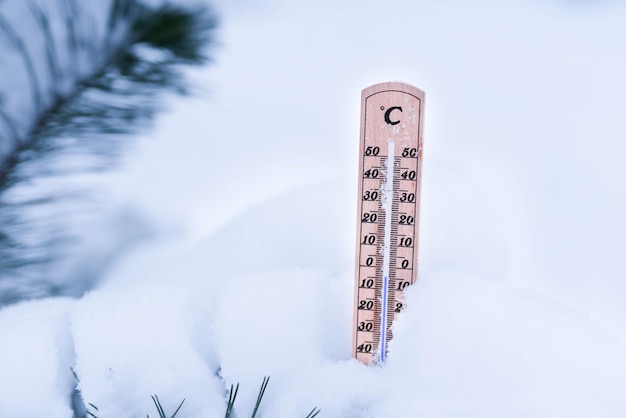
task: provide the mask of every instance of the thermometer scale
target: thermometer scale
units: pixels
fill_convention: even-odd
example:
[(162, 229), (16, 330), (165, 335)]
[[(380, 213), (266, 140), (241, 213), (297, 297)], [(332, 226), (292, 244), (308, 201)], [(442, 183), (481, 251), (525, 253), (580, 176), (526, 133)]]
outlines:
[(388, 343), (392, 336), (392, 323), (404, 306), (403, 290), (417, 280), (419, 209), (421, 176), (424, 92), (405, 83), (388, 82), (370, 86), (362, 91), (361, 108), (359, 180), (358, 194), (355, 297), (353, 343), (353, 355), (364, 364), (383, 364), (387, 355)]

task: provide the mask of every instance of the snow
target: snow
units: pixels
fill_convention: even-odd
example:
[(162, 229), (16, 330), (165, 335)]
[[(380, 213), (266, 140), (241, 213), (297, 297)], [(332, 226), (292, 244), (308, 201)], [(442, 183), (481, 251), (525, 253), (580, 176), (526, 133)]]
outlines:
[(73, 302), (68, 299), (58, 299), (29, 302), (3, 309), (0, 315), (0, 387), (0, 416), (15, 418), (38, 416), (44, 410), (51, 417), (71, 417), (70, 395), (75, 384), (71, 369), (73, 362), (73, 349), (69, 326)]
[[(236, 406), (239, 417), (250, 415), (263, 376), (272, 376), (260, 412), (275, 417), (305, 416), (315, 405), (323, 409), (319, 417), (622, 417), (626, 411), (626, 311), (624, 305), (626, 266), (622, 255), (626, 198), (619, 182), (626, 175), (620, 158), (624, 151), (621, 97), (625, 94), (624, 7), (611, 3), (565, 8), (557, 3), (484, 3), (468, 5), (414, 2), (269, 2), (242, 13), (234, 4), (216, 4), (222, 14), (221, 49), (213, 66), (191, 75), (208, 90), (203, 95), (174, 103), (172, 111), (127, 157), (125, 165), (100, 184), (107, 214), (67, 277), (88, 275), (91, 257), (120, 240), (137, 224), (149, 229), (153, 239), (141, 247), (130, 249), (116, 263), (94, 262), (92, 268), (105, 271), (96, 287), (81, 298), (27, 302), (0, 310), (0, 417), (32, 416), (43, 408), (53, 417), (68, 417), (73, 378), (64, 371), (76, 370), (83, 399), (99, 407), (98, 416), (122, 418), (155, 414), (150, 396), (156, 393), (170, 412), (185, 398), (180, 417), (222, 417), (230, 384), (242, 383)], [(383, 367), (368, 368), (350, 359), (359, 91), (373, 83), (401, 78), (427, 93), (420, 252), (420, 281), (407, 292), (407, 308), (395, 325), (388, 360)]]
[[(211, 416), (209, 411), (221, 409), (223, 402), (223, 387), (206, 361), (195, 347), (194, 318), (189, 307), (189, 295), (173, 286), (154, 289), (145, 286), (122, 291), (110, 291), (105, 294), (93, 293), (85, 297), (78, 303), (72, 324), (72, 333), (75, 337), (76, 353), (76, 371), (80, 378), (80, 390), (84, 400), (97, 406), (100, 416), (141, 416), (153, 408), (150, 396), (156, 393), (162, 401), (164, 409), (174, 411), (179, 403), (186, 398), (185, 409), (186, 416)], [(190, 396), (190, 394), (203, 394), (203, 396)]]

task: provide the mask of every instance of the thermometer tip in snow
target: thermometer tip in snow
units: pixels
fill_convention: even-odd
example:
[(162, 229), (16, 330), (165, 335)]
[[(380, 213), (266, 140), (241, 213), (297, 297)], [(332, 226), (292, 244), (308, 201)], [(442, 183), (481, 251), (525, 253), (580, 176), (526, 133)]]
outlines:
[(392, 336), (392, 323), (404, 306), (403, 290), (417, 280), (419, 209), (421, 176), (424, 94), (421, 90), (404, 83), (389, 82), (374, 85), (362, 90), (357, 222), (355, 304), (354, 311), (353, 355), (365, 364), (385, 362), (388, 344)]

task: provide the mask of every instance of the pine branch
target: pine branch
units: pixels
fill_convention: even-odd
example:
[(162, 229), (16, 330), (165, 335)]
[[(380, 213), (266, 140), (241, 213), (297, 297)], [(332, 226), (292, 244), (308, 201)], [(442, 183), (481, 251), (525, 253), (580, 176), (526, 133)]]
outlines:
[[(52, 268), (33, 268), (37, 266), (49, 266), (66, 256), (75, 243), (71, 231), (66, 231), (63, 218), (58, 216), (35, 225), (25, 214), (31, 209), (61, 204), (79, 196), (45, 194), (46, 190), (36, 190), (34, 196), (27, 186), (35, 180), (71, 174), (58, 161), (69, 158), (74, 161), (89, 160), (80, 169), (91, 172), (106, 170), (114, 164), (131, 135), (147, 127), (162, 108), (161, 99), (165, 93), (188, 94), (189, 87), (182, 71), (185, 66), (205, 64), (209, 59), (207, 54), (217, 22), (207, 8), (179, 7), (168, 5), (152, 9), (137, 0), (114, 0), (106, 23), (109, 33), (104, 44), (95, 45), (89, 32), (79, 31), (79, 21), (88, 22), (88, 16), (81, 14), (76, 0), (57, 0), (63, 3), (67, 21), (69, 54), (79, 63), (78, 56), (89, 54), (100, 67), (85, 77), (76, 81), (72, 90), (63, 95), (57, 87), (49, 92), (52, 99), (45, 100), (28, 49), (11, 24), (0, 13), (0, 35), (4, 34), (21, 57), (31, 81), (34, 105), (38, 115), (27, 135), (19, 138), (17, 123), (0, 103), (0, 120), (14, 137), (11, 142), (15, 147), (0, 167), (0, 306), (28, 298), (66, 293), (63, 285), (54, 284), (41, 274), (46, 270), (46, 277)], [(80, 71), (60, 67), (59, 46), (55, 43), (46, 11), (32, 1), (29, 7), (44, 36), (49, 76), (60, 84), (60, 79), (75, 78)], [(30, 197), (16, 200), (15, 195)], [(43, 102), (50, 104), (43, 110)]]

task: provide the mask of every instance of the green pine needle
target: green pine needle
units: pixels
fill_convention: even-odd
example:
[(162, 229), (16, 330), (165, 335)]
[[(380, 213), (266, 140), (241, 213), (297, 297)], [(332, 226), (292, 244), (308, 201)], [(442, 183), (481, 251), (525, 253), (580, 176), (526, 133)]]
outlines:
[(175, 411), (173, 415), (172, 414), (171, 418), (174, 418), (178, 413), (183, 405), (185, 401), (185, 399), (183, 399), (176, 410)]
[[(159, 399), (157, 395), (152, 395), (152, 399), (154, 403), (160, 418), (168, 418), (163, 407), (162, 406)], [(169, 418), (174, 418), (178, 413), (183, 405), (185, 401), (185, 399), (183, 399), (176, 410), (175, 411)]]
[(238, 382), (236, 386), (233, 390), (233, 385), (231, 384), (230, 392), (225, 415), (225, 418), (229, 418), (231, 416), (238, 391), (239, 387), (239, 383)]
[(317, 407), (314, 407), (309, 413), (306, 418), (313, 418), (317, 416), (321, 411), (320, 409), (317, 409)]
[[(239, 382), (235, 385), (231, 384), (229, 394), (225, 415), (225, 418), (231, 418), (234, 410), (234, 406), (237, 396), (239, 388)], [(258, 412), (262, 400), (268, 385), (270, 377), (266, 375), (263, 379), (256, 402), (255, 407), (250, 418), (255, 418)], [(159, 417), (160, 418), (168, 418), (168, 417), (157, 395), (156, 394), (151, 396)], [(318, 407), (314, 407), (305, 418), (315, 418), (321, 411)], [(181, 409), (186, 399), (183, 399), (174, 412), (169, 418), (175, 418)], [(95, 414), (87, 410), (85, 413), (94, 418), (98, 418)], [(99, 410), (93, 403), (87, 403), (87, 405), (97, 411)], [(146, 418), (151, 418), (148, 414)]]
[(251, 418), (255, 418), (256, 415), (260, 405), (262, 399), (268, 384), (270, 378), (271, 377), (267, 376), (263, 378), (263, 380), (257, 399)]

